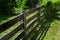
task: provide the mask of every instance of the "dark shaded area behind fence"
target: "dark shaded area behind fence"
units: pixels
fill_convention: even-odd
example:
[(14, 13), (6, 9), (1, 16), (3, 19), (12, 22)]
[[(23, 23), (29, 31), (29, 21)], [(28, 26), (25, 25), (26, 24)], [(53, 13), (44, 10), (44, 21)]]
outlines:
[(3, 15), (11, 15), (15, 14), (15, 10), (14, 7), (18, 6), (16, 5), (16, 1), (14, 0), (0, 0), (0, 16)]

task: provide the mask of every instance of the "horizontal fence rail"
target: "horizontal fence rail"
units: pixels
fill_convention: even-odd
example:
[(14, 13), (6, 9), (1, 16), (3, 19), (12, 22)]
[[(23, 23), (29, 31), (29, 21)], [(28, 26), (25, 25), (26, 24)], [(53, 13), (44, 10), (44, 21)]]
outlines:
[[(17, 22), (21, 22), (22, 19), (22, 23), (20, 23), (20, 25), (17, 28), (13, 29), (12, 31), (0, 38), (0, 40), (5, 40), (6, 39), (6, 40), (9, 40), (9, 38), (10, 38), (17, 33), (17, 31), (21, 30), (22, 29), (24, 31), (15, 38), (14, 40), (19, 40), (22, 37), (23, 40), (28, 40), (28, 38), (33, 30), (36, 29), (39, 24), (39, 21), (38, 21), (40, 16), (39, 14), (39, 12), (41, 12), (44, 11), (44, 6), (41, 6), (41, 7), (36, 7), (36, 8), (34, 8), (28, 11), (28, 12), (19, 15), (17, 17), (1, 25), (0, 25), (0, 33), (4, 32), (6, 30), (17, 23)], [(26, 19), (26, 17), (34, 13), (35, 11), (38, 11), (38, 13), (37, 13), (30, 18), (29, 19)], [(32, 31), (27, 34), (28, 31), (33, 25), (38, 22), (38, 24), (36, 25), (36, 27), (35, 27), (31, 30)], [(28, 27), (26, 27), (28, 25)], [(35, 19), (35, 18), (37, 18)], [(32, 22), (31, 21), (32, 21)], [(31, 23), (30, 23), (31, 22)]]
[(20, 15), (19, 15), (15, 18), (1, 25), (0, 26), (0, 32), (2, 32), (12, 26), (19, 21), (23, 19), (23, 14), (22, 14)]

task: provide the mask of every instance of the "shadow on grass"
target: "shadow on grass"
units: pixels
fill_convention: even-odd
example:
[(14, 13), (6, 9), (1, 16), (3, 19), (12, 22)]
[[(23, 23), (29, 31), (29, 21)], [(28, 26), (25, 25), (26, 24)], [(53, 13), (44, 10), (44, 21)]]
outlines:
[[(58, 13), (60, 10), (58, 7), (60, 7), (59, 3), (60, 4), (59, 2), (57, 2), (53, 4), (52, 2), (48, 2), (45, 7), (45, 10), (43, 15), (41, 17), (40, 15), (40, 20), (39, 24), (38, 22), (39, 26), (37, 25), (35, 29), (31, 32), (30, 39), (28, 40), (43, 40), (46, 34), (50, 27), (51, 23), (55, 20), (60, 20), (60, 16), (59, 18), (60, 14), (60, 13)], [(41, 14), (42, 14), (42, 13), (41, 12)]]

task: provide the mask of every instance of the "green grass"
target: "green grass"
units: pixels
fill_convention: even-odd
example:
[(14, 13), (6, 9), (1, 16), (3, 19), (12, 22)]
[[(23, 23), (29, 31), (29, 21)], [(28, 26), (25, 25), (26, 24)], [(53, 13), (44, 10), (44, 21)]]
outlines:
[(45, 40), (60, 40), (60, 21), (56, 20), (53, 22), (52, 22), (51, 26), (48, 31), (44, 39)]

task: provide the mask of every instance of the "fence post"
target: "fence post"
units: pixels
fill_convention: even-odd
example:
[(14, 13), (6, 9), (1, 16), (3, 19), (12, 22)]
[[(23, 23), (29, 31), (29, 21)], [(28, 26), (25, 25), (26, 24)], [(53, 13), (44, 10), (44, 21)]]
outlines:
[(24, 22), (23, 27), (24, 33), (22, 34), (24, 38), (23, 39), (23, 40), (27, 40), (26, 30), (27, 32), (26, 25), (26, 16), (24, 12), (23, 13), (23, 8), (22, 10), (21, 8), (20, 13), (23, 14), (23, 20), (20, 21), (22, 22), (23, 21)]
[(40, 27), (40, 7), (38, 10), (37, 18), (38, 20), (37, 19), (39, 27)]

